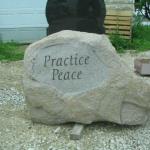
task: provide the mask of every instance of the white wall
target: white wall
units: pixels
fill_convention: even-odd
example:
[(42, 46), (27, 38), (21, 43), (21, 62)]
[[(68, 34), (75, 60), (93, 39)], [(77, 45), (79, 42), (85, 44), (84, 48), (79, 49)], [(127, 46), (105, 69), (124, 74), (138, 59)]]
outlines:
[[(32, 42), (36, 40), (40, 39), (45, 36), (46, 36), (46, 29), (48, 26), (46, 19), (45, 13), (46, 1), (48, 0), (0, 0), (0, 36), (1, 40), (6, 41), (10, 41), (12, 40), (18, 42)], [(29, 38), (26, 36), (32, 36), (33, 40), (32, 41), (30, 37), (29, 39), (31, 40), (26, 40)], [(22, 38), (19, 34), (21, 34), (22, 33), (26, 33), (24, 35), (22, 34)], [(38, 28), (39, 30), (40, 28), (39, 33), (36, 34), (36, 29), (38, 33)], [(33, 35), (32, 30), (33, 28), (35, 36)], [(19, 36), (21, 37), (20, 40), (18, 36)]]
[(0, 0), (0, 28), (8, 28), (25, 27), (48, 27), (45, 15), (45, 12), (46, 0)]

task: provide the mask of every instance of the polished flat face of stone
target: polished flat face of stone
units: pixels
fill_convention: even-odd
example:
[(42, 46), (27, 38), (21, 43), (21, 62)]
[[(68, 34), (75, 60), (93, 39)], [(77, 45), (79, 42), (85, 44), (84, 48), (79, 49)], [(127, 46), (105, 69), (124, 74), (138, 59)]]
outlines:
[(107, 79), (108, 75), (108, 69), (104, 62), (101, 61), (94, 52), (94, 48), (91, 47), (86, 44), (72, 43), (68, 43), (66, 44), (60, 44), (52, 46), (44, 47), (46, 48), (41, 49), (34, 59), (34, 62), (32, 68), (33, 73), (32, 74), (32, 78), (38, 81), (52, 86), (56, 88), (65, 93), (70, 93), (83, 92), (101, 85), (104, 83), (105, 79)]

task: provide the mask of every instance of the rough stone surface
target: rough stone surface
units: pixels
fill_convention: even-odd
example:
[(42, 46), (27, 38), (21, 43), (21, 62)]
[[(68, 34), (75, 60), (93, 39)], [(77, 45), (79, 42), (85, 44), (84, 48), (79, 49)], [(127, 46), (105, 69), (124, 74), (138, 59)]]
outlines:
[[(30, 109), (31, 117), (34, 122), (40, 122), (48, 124), (56, 124), (68, 122), (77, 122), (87, 124), (98, 121), (106, 121), (115, 122), (119, 124), (125, 124), (132, 125), (143, 124), (147, 121), (150, 105), (150, 86), (141, 79), (135, 76), (128, 66), (120, 58), (106, 36), (94, 34), (72, 31), (63, 31), (47, 37), (29, 46), (25, 54), (24, 64), (25, 68), (24, 83), (24, 91), (26, 96), (26, 100)], [(63, 62), (62, 64), (58, 61), (58, 58), (62, 58)], [(65, 72), (70, 72), (64, 77)], [(54, 69), (58, 70), (54, 74)], [(69, 73), (73, 73), (68, 78)], [(67, 57), (66, 64), (64, 62)], [(73, 57), (71, 61), (71, 56)]]

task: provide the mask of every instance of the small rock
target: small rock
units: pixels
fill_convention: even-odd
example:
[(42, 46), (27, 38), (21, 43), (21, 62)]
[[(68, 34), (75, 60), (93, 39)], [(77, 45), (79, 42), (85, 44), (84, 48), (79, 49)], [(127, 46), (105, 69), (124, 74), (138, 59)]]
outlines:
[(57, 134), (60, 132), (61, 128), (59, 127), (55, 129), (54, 133)]

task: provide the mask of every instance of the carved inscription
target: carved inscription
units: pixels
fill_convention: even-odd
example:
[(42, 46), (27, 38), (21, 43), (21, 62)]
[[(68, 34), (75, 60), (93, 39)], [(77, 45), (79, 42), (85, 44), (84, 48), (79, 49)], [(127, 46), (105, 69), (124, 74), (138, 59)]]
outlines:
[(64, 67), (67, 68), (71, 66), (74, 67), (74, 66), (78, 67), (79, 66), (83, 66), (83, 67), (87, 65), (89, 65), (90, 61), (90, 56), (85, 56), (87, 55), (81, 56), (77, 53), (75, 55), (71, 55), (66, 57), (54, 57), (50, 55), (48, 55), (44, 56), (44, 66), (45, 68), (49, 68), (52, 69), (52, 73), (51, 77), (53, 77), (50, 79), (55, 80), (78, 80), (82, 79), (83, 72), (82, 70), (74, 71), (70, 71), (68, 68), (67, 72), (65, 68), (65, 72), (63, 69)]

